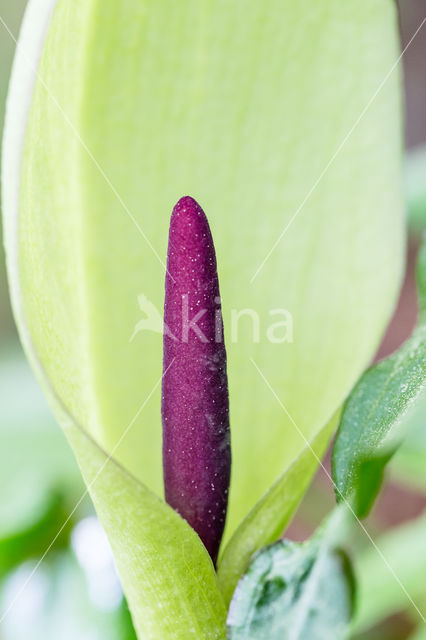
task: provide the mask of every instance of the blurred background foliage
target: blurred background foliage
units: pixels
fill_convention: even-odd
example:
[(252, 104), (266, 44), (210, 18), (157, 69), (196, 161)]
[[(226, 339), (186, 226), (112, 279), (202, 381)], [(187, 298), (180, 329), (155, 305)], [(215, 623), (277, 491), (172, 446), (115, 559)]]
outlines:
[[(17, 337), (9, 305), (3, 251), (1, 247), (0, 252), (0, 640), (13, 640), (57, 638), (61, 640), (135, 640), (129, 613), (121, 591), (106, 538), (97, 522), (83, 486), (77, 466), (60, 430), (56, 425), (24, 358)], [(406, 593), (410, 595), (418, 608), (426, 613), (426, 393), (424, 399), (408, 417), (409, 429), (406, 441), (391, 463), (386, 484), (365, 526), (375, 545), (361, 528), (356, 530), (349, 545), (358, 578), (358, 607), (351, 637), (357, 640), (426, 640), (426, 628)], [(412, 331), (416, 315), (414, 264), (419, 240), (426, 227), (426, 25), (404, 55), (406, 106), (406, 193), (409, 234), (406, 278), (397, 310), (377, 357), (391, 353)], [(320, 470), (286, 535), (300, 541), (310, 534), (333, 504), (334, 494), (328, 476)], [(0, 0), (0, 132), (3, 125), (6, 94), (15, 43), (8, 30), (17, 38), (26, 0)], [(401, 32), (404, 46), (426, 16), (426, 0), (400, 0)]]

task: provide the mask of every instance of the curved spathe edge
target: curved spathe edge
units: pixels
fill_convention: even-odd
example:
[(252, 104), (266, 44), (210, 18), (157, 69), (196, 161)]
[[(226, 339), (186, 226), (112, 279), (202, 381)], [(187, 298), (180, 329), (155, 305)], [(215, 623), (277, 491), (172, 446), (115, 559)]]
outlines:
[(45, 392), (54, 413), (59, 414), (64, 428), (72, 425), (78, 428), (100, 451), (138, 484), (145, 486), (103, 449), (71, 414), (57, 393), (38, 356), (25, 315), (19, 272), (19, 229), (20, 183), (25, 137), (35, 84), (39, 78), (38, 71), (45, 39), (48, 32), (52, 17), (59, 0), (29, 0), (24, 16), (17, 43), (8, 92), (2, 148), (2, 169), (1, 178), (4, 231), (4, 241), (9, 289), (13, 312), (22, 344), (39, 383)]
[[(197, 623), (197, 611), (190, 611), (190, 597), (207, 602), (211, 599), (211, 615), (204, 612), (203, 619), (208, 623), (203, 638), (220, 637), (222, 617), (224, 625), (226, 612), (211, 560), (201, 541), (185, 520), (134, 476), (96, 442), (92, 436), (71, 414), (56, 391), (38, 355), (25, 314), (19, 271), (19, 221), (21, 177), (26, 134), (34, 90), (37, 80), (44, 83), (38, 74), (44, 44), (58, 0), (30, 0), (24, 18), (13, 64), (7, 103), (2, 153), (2, 187), (4, 216), (6, 261), (13, 312), (23, 346), (38, 381), (45, 393), (53, 411), (64, 430), (72, 447), (85, 468), (80, 465), (90, 492), (94, 486), (94, 482), (107, 464), (117, 471), (119, 484), (135, 488), (132, 495), (141, 497), (141, 505), (135, 505), (134, 519), (139, 513), (139, 526), (144, 527), (144, 512), (149, 521), (149, 506), (155, 511), (162, 509), (168, 526), (182, 533), (182, 545), (189, 545), (188, 552), (192, 548), (197, 576), (193, 570), (186, 586), (181, 582), (188, 573), (182, 572), (182, 562), (179, 558), (175, 571), (170, 565), (165, 580), (173, 583), (172, 595), (182, 602), (175, 604), (175, 611), (186, 611), (172, 637), (186, 637), (187, 630)], [(133, 613), (136, 628), (143, 634), (166, 623), (161, 622), (163, 615), (162, 609), (167, 603), (167, 593), (163, 593), (152, 613), (152, 619), (147, 621), (146, 610), (150, 600), (144, 605), (140, 590), (138, 577), (130, 574), (118, 548), (117, 564), (124, 570), (123, 582), (127, 586), (136, 609)], [(101, 499), (97, 504), (109, 529), (116, 527), (121, 518), (118, 513), (115, 523), (108, 518), (108, 510)], [(170, 548), (165, 550), (163, 561), (171, 562), (173, 552)], [(140, 560), (139, 576), (144, 576), (145, 559), (143, 553)], [(152, 589), (154, 579), (148, 575), (148, 591)], [(83, 459), (90, 454), (92, 448), (93, 458), (89, 463)], [(120, 536), (113, 535), (112, 546)], [(183, 587), (182, 598), (178, 596), (180, 587)], [(201, 579), (203, 573), (207, 579), (204, 585)], [(130, 551), (135, 555), (137, 548)], [(213, 605), (217, 610), (213, 615)], [(93, 497), (98, 497), (95, 490)]]
[(24, 321), (23, 305), (19, 277), (18, 221), (19, 215), (19, 201), (20, 179), (27, 124), (44, 41), (58, 0), (29, 0), (24, 16), (19, 36), (17, 41), (8, 92), (2, 148), (2, 172), (1, 177), (5, 251), (11, 301), (14, 315), (24, 348), (35, 353), (28, 328)]
[(12, 308), (22, 344), (39, 383), (47, 395), (53, 411), (61, 416), (61, 422), (64, 428), (72, 425), (78, 428), (100, 451), (138, 484), (145, 486), (101, 447), (88, 432), (70, 413), (53, 386), (37, 353), (25, 315), (19, 272), (19, 230), (20, 182), (26, 130), (31, 106), (34, 87), (39, 76), (38, 72), (43, 46), (53, 14), (59, 0), (29, 0), (18, 40), (12, 70), (6, 107), (6, 113), (2, 149), (2, 172), (1, 176), (4, 232), (4, 244), (6, 256), (7, 271)]

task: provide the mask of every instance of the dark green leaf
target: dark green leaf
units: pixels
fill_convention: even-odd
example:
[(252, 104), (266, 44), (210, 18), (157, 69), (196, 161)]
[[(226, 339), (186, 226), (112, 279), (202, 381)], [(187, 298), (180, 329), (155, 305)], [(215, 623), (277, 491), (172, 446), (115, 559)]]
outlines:
[(390, 471), (397, 482), (415, 490), (426, 492), (426, 431), (425, 426), (426, 404), (426, 394), (424, 391), (421, 397), (407, 416), (407, 431), (402, 444), (392, 460)]
[(426, 234), (425, 232), (423, 244), (420, 250), (417, 262), (416, 275), (418, 290), (419, 314), (419, 324), (422, 326), (426, 325)]
[(74, 522), (73, 519), (69, 519), (69, 503), (63, 493), (59, 491), (43, 497), (44, 501), (38, 500), (37, 505), (38, 512), (37, 517), (33, 514), (32, 521), (24, 528), (0, 539), (0, 576), (24, 561), (42, 555), (50, 546), (57, 548), (67, 544), (70, 530)]
[(232, 600), (228, 618), (228, 636), (230, 640), (315, 640), (332, 638), (336, 640), (346, 637), (347, 629), (353, 608), (354, 582), (348, 559), (343, 552), (330, 548), (315, 538), (311, 541), (301, 544), (283, 540), (266, 548), (257, 554), (246, 575), (241, 579)]
[(0, 575), (27, 559), (42, 555), (61, 529), (61, 534), (56, 541), (57, 545), (62, 545), (77, 514), (62, 528), (69, 515), (83, 492), (83, 486), (77, 466), (63, 436), (58, 428), (28, 365), (20, 349), (16, 347), (0, 350), (0, 484), (2, 491), (0, 506)]
[(384, 467), (397, 448), (404, 433), (404, 420), (408, 411), (415, 401), (420, 398), (426, 384), (426, 242), (420, 253), (418, 262), (417, 277), (419, 293), (419, 321), (418, 326), (411, 337), (396, 353), (372, 367), (363, 375), (346, 403), (333, 451), (333, 476), (338, 501), (343, 499), (351, 501), (357, 514), (361, 517), (367, 514), (373, 503), (381, 484)]
[(425, 179), (426, 171), (426, 145), (410, 151), (407, 155), (405, 162), (405, 194), (408, 212), (408, 223), (410, 231), (416, 234), (426, 229), (426, 183)]

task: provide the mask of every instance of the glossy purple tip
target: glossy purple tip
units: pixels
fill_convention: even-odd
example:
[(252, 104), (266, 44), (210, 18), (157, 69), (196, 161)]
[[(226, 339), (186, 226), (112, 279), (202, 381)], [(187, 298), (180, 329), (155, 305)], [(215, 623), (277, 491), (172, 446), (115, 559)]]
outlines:
[(171, 216), (165, 290), (164, 331), (164, 371), (162, 397), (163, 456), (165, 491), (166, 500), (197, 532), (215, 564), (225, 524), (230, 476), (231, 457), (229, 423), (229, 406), (225, 351), (215, 252), (212, 237), (206, 216), (195, 200), (185, 196), (176, 205)]

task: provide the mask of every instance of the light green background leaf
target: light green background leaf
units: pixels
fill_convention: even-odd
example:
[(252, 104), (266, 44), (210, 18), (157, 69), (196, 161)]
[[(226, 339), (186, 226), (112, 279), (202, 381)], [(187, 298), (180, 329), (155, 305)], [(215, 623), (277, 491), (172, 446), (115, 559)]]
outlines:
[(353, 627), (355, 633), (371, 627), (382, 619), (399, 611), (411, 610), (414, 615), (420, 618), (411, 603), (409, 597), (426, 617), (425, 597), (426, 549), (426, 514), (418, 519), (400, 526), (383, 535), (375, 541), (380, 553), (373, 546), (369, 545), (354, 560), (355, 573), (359, 590), (357, 612)]
[[(84, 487), (79, 471), (65, 438), (55, 423), (48, 406), (20, 349), (8, 349), (2, 348), (0, 352), (0, 395), (1, 417), (0, 440), (0, 485), (3, 491), (0, 506), (0, 539), (11, 536), (32, 526), (40, 518), (40, 512), (46, 510), (46, 504), (51, 503), (52, 493), (60, 492), (67, 496), (67, 502), (72, 503), (77, 499)], [(42, 553), (51, 541), (47, 540)]]
[[(74, 640), (78, 638), (88, 638), (95, 640), (134, 640), (134, 636), (126, 635), (120, 628), (117, 608), (97, 608), (92, 601), (86, 576), (74, 557), (69, 551), (61, 551), (40, 566), (19, 597), (19, 606), (11, 608), (2, 623), (2, 640), (44, 640), (48, 639)], [(0, 592), (0, 604), (4, 613), (36, 567), (36, 560), (22, 565), (2, 582)]]
[(408, 213), (408, 220), (411, 231), (418, 233), (426, 230), (426, 183), (425, 179), (426, 171), (426, 145), (422, 145), (409, 151), (405, 160), (405, 189)]

